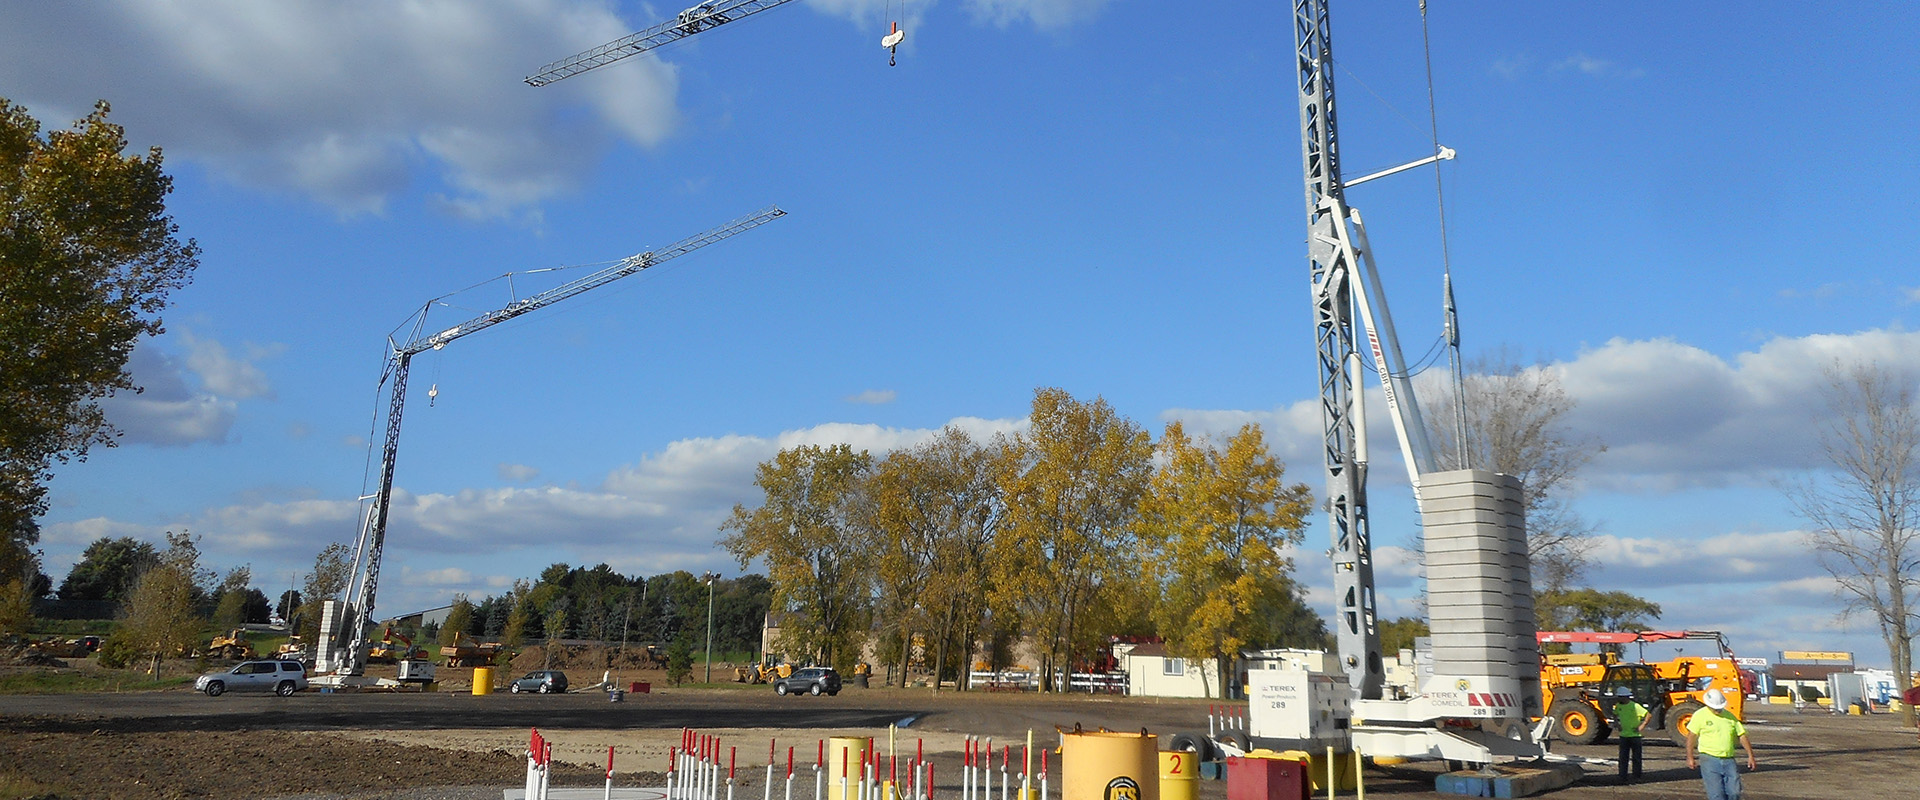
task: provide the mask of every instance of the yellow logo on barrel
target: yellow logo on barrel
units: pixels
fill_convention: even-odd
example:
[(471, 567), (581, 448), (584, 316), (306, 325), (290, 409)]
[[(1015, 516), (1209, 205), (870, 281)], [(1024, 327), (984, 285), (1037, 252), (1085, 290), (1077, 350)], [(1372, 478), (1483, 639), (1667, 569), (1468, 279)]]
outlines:
[(1124, 776), (1113, 778), (1106, 786), (1104, 800), (1141, 800), (1140, 787), (1132, 778)]

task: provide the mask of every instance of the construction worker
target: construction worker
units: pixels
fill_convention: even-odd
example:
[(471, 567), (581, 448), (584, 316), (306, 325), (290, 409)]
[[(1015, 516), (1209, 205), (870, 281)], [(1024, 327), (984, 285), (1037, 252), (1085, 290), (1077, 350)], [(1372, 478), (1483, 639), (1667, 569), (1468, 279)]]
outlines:
[[(1643, 777), (1643, 729), (1649, 718), (1648, 709), (1634, 700), (1630, 687), (1623, 686), (1616, 689), (1613, 710), (1618, 727), (1618, 755), (1620, 780), (1624, 784)], [(1629, 760), (1631, 764), (1631, 775), (1629, 771)]]
[(1727, 710), (1727, 701), (1720, 689), (1709, 689), (1702, 698), (1707, 707), (1694, 713), (1686, 723), (1688, 767), (1700, 769), (1708, 800), (1739, 800), (1742, 791), (1737, 764), (1733, 759), (1736, 741), (1745, 750), (1749, 772), (1757, 769), (1754, 753), (1743, 724)]

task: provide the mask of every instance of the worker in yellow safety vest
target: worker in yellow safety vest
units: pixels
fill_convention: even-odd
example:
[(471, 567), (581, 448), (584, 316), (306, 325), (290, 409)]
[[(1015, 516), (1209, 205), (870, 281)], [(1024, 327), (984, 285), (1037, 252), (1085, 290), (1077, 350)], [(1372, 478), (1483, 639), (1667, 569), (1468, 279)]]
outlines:
[(1753, 750), (1743, 723), (1727, 710), (1727, 700), (1720, 689), (1711, 689), (1702, 696), (1707, 707), (1693, 714), (1686, 723), (1688, 767), (1700, 769), (1708, 800), (1740, 800), (1742, 790), (1737, 763), (1733, 760), (1736, 742), (1745, 750), (1748, 771), (1758, 769)]

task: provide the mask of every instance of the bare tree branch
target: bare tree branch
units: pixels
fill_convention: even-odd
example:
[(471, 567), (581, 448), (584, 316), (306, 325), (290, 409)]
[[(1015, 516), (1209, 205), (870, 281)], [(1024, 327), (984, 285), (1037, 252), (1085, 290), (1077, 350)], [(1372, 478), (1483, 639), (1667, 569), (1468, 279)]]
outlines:
[[(1788, 492), (1799, 513), (1810, 525), (1809, 542), (1823, 568), (1834, 577), (1845, 606), (1841, 614), (1871, 614), (1887, 644), (1894, 674), (1910, 682), (1913, 668), (1912, 645), (1920, 602), (1920, 415), (1915, 406), (1915, 378), (1874, 363), (1834, 364), (1827, 371), (1826, 401), (1830, 416), (1821, 431), (1820, 448), (1832, 474), (1824, 480), (1808, 480)], [(1903, 721), (1909, 728), (1916, 724), (1912, 707), (1903, 707)]]

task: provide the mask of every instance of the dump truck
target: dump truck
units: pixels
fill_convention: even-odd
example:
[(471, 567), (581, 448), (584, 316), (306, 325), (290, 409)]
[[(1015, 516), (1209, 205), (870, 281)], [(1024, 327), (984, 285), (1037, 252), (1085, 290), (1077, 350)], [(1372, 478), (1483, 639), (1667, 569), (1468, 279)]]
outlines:
[[(1611, 705), (1618, 688), (1628, 688), (1636, 700), (1652, 713), (1645, 731), (1665, 731), (1675, 743), (1684, 745), (1686, 720), (1705, 706), (1703, 696), (1709, 689), (1719, 689), (1728, 701), (1728, 711), (1744, 720), (1744, 694), (1735, 656), (1720, 633), (1708, 631), (1646, 631), (1638, 632), (1541, 632), (1536, 636), (1541, 644), (1566, 643), (1600, 644), (1609, 648), (1601, 653), (1542, 654), (1541, 678), (1543, 701), (1548, 714), (1555, 718), (1558, 738), (1576, 744), (1590, 744), (1606, 740), (1617, 726)], [(1625, 646), (1665, 641), (1696, 641), (1713, 643), (1717, 656), (1681, 656), (1661, 661), (1630, 661), (1622, 654)]]

